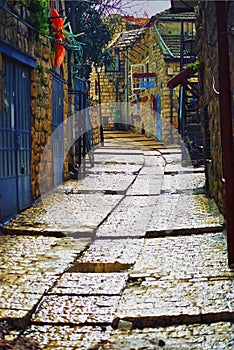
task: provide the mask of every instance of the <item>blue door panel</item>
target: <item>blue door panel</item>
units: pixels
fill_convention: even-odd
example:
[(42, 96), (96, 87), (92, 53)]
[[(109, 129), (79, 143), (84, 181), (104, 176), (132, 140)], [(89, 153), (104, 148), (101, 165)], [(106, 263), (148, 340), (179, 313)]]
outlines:
[(30, 206), (31, 204), (31, 175), (29, 174), (30, 175), (18, 176), (17, 181), (18, 179), (18, 205), (20, 210), (24, 209)]
[(3, 61), (2, 76), (2, 96), (3, 106), (0, 117), (0, 185), (1, 207), (1, 214), (0, 221), (4, 222), (17, 214), (21, 210), (31, 205), (31, 133), (30, 110), (30, 75), (27, 67), (9, 59), (4, 57)]
[(16, 74), (16, 107), (17, 111), (16, 115), (17, 135), (17, 164), (18, 186), (18, 203), (19, 211), (27, 207), (31, 204), (31, 134), (30, 111), (30, 100), (29, 83), (30, 79), (29, 70), (21, 66), (15, 66)]
[(1, 220), (3, 223), (16, 216), (18, 212), (17, 203), (17, 181), (16, 177), (14, 178), (8, 177), (10, 178), (1, 179), (0, 182), (1, 205), (1, 212), (0, 210), (1, 216)]
[(53, 91), (52, 96), (52, 128), (53, 132), (52, 143), (53, 165), (53, 170), (54, 186), (56, 186), (63, 182), (64, 178), (64, 140), (63, 117), (63, 112), (64, 114), (63, 103), (64, 96), (63, 91), (63, 83), (62, 79), (54, 75), (53, 76), (53, 80), (52, 87)]

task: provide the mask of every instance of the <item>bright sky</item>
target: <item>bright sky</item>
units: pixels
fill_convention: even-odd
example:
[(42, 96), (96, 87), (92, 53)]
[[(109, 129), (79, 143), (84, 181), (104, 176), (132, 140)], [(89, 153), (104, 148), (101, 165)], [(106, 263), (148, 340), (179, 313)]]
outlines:
[[(150, 17), (171, 7), (170, 0), (124, 0), (128, 5), (129, 9), (129, 11), (128, 11), (130, 15), (137, 15), (137, 17), (146, 16)], [(130, 7), (129, 5), (130, 3), (131, 5)]]

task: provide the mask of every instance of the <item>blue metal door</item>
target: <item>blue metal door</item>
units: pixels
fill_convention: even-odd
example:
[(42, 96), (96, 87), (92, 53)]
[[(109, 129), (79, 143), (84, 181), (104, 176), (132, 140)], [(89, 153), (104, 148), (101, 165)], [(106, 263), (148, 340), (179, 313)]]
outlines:
[(31, 133), (30, 110), (30, 72), (27, 67), (5, 57), (3, 60), (2, 75), (2, 103), (0, 123), (0, 184), (1, 210), (0, 214), (2, 223), (13, 217), (21, 210), (31, 205)]
[(52, 102), (53, 106), (52, 111), (52, 126), (53, 136), (52, 141), (53, 163), (53, 170), (54, 186), (56, 186), (63, 182), (64, 178), (64, 135), (63, 116), (64, 112), (63, 103), (64, 96), (63, 89), (63, 80), (57, 76), (53, 75), (52, 94)]

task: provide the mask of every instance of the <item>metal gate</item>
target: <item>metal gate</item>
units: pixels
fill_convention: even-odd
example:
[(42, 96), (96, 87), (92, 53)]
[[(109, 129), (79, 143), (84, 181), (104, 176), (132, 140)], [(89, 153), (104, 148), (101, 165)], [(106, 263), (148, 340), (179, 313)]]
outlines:
[(21, 210), (31, 205), (31, 133), (30, 110), (30, 72), (28, 67), (8, 58), (4, 57), (2, 69), (2, 103), (0, 123), (0, 184), (1, 208), (0, 217), (2, 223), (13, 217)]
[(53, 74), (52, 93), (52, 126), (53, 136), (52, 141), (53, 163), (53, 172), (54, 186), (56, 186), (63, 182), (64, 178), (64, 127), (63, 123), (64, 107), (64, 103), (63, 80), (59, 77)]

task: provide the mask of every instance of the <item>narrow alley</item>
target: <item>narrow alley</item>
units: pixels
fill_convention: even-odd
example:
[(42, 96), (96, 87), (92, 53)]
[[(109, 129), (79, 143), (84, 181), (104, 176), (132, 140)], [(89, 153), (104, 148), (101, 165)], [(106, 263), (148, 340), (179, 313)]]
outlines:
[(117, 131), (105, 131), (105, 146), (95, 148), (95, 167), (87, 167), (87, 176), (81, 180), (68, 180), (18, 215), (15, 219), (1, 227), (0, 246), (1, 252), (0, 277), (1, 281), (0, 332), (0, 349), (55, 349), (104, 350), (177, 349), (182, 350), (201, 349), (234, 349), (234, 272), (228, 266), (226, 235), (224, 228), (224, 220), (214, 200), (209, 197), (205, 190), (205, 178), (204, 167), (182, 166), (180, 146), (168, 147), (143, 135)]

